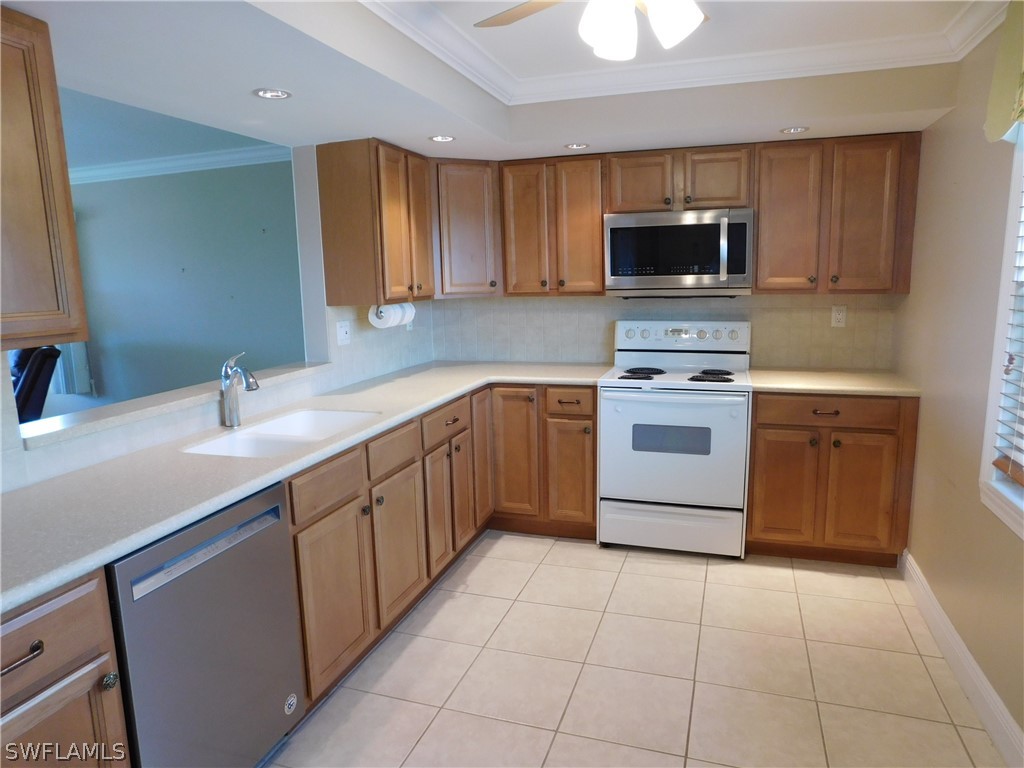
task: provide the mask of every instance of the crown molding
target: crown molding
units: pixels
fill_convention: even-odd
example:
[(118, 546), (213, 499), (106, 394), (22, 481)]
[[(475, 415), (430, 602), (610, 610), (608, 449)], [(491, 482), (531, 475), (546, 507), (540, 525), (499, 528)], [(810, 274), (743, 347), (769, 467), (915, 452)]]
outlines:
[(286, 161), (291, 161), (291, 148), (277, 145), (266, 145), (165, 157), (81, 167), (68, 169), (71, 185), (146, 177)]

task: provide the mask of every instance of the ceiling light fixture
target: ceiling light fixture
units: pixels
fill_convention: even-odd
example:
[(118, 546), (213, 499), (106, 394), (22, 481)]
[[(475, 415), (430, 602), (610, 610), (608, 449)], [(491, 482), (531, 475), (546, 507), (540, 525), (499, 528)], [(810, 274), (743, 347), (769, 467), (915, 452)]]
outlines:
[(806, 126), (795, 126), (791, 127), (788, 127), (780, 130), (780, 133), (787, 134), (798, 134), (806, 132), (810, 130), (810, 128)]
[(589, 144), (585, 143), (571, 143), (564, 145), (566, 149), (574, 150), (579, 150), (584, 149), (589, 147)]
[(284, 90), (272, 88), (260, 88), (254, 90), (252, 93), (258, 97), (270, 100), (277, 100), (290, 98), (293, 95), (289, 92)]
[(455, 140), (453, 136), (443, 135), (437, 135), (429, 137), (431, 141), (444, 143), (447, 142), (451, 142)]
[[(584, 10), (578, 29), (581, 38), (593, 48), (596, 56), (612, 61), (625, 61), (633, 59), (636, 54), (638, 31), (636, 15), (637, 0), (589, 0)], [(692, 33), (707, 18), (693, 0), (646, 0), (642, 5), (656, 36), (665, 50), (672, 48)]]

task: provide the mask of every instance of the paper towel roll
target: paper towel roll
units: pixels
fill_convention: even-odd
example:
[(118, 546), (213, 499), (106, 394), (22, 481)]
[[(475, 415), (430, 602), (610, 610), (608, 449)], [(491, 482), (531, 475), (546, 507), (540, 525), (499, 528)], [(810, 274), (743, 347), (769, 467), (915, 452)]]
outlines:
[(375, 328), (388, 328), (412, 322), (416, 310), (412, 303), (407, 302), (400, 304), (373, 306), (369, 308), (368, 320)]

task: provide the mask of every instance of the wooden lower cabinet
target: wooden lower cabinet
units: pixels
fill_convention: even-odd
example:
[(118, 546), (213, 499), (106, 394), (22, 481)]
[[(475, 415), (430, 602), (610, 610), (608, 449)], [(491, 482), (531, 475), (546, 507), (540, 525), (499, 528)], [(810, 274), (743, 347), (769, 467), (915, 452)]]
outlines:
[(552, 520), (579, 523), (594, 523), (596, 478), (594, 456), (595, 444), (592, 419), (573, 419), (548, 417), (545, 421), (547, 476), (547, 517)]
[(37, 764), (44, 761), (24, 758), (10, 759), (11, 750), (28, 750), (43, 744), (60, 745), (63, 756), (71, 746), (92, 748), (88, 758), (75, 764), (129, 766), (125, 721), (105, 579), (101, 570), (4, 617), (2, 627), (3, 704), (0, 719), (4, 745), (3, 765)]
[(331, 513), (294, 536), (300, 585), (309, 692), (311, 699), (316, 699), (333, 684), (376, 638), (378, 630), (373, 551), (373, 534), (368, 499), (360, 497)]
[(372, 487), (374, 550), (376, 564), (378, 603), (381, 627), (388, 627), (419, 595), (428, 582), (423, 477), (421, 462), (417, 461), (396, 474)]
[(530, 517), (540, 517), (540, 504), (538, 394), (538, 387), (493, 387), (492, 392), (494, 443), (494, 498), (496, 514)]
[(775, 554), (893, 565), (907, 543), (918, 412), (918, 398), (757, 394), (755, 398), (747, 551), (753, 553)]
[(472, 395), (471, 404), (473, 443), (473, 472), (475, 524), (478, 530), (484, 527), (494, 511), (494, 468), (492, 402), (491, 389), (485, 389)]
[(455, 551), (459, 552), (473, 539), (478, 530), (475, 508), (475, 494), (473, 468), (473, 434), (469, 429), (452, 439), (450, 447), (452, 516)]
[(453, 536), (451, 450), (449, 443), (444, 443), (426, 455), (423, 462), (425, 480), (428, 560), (428, 570), (431, 577), (440, 572), (455, 556), (454, 540)]

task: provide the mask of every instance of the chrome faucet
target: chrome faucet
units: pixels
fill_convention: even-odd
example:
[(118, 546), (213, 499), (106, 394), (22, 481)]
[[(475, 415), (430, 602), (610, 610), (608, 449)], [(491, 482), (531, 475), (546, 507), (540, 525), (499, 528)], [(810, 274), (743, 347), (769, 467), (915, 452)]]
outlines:
[(253, 391), (259, 389), (259, 384), (255, 376), (243, 366), (236, 364), (236, 360), (246, 353), (242, 352), (230, 358), (223, 364), (221, 372), (221, 410), (223, 426), (234, 428), (240, 426), (238, 386), (243, 385), (246, 391)]

